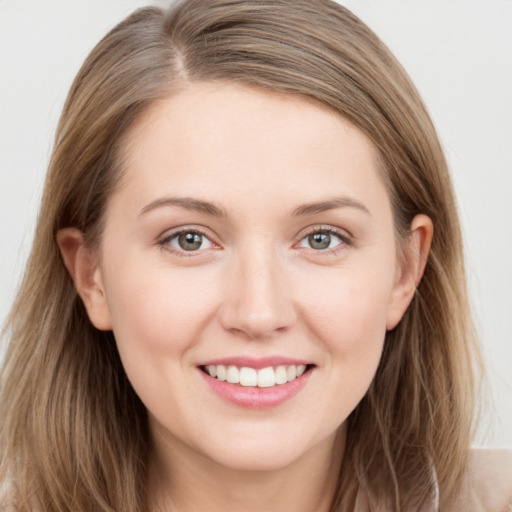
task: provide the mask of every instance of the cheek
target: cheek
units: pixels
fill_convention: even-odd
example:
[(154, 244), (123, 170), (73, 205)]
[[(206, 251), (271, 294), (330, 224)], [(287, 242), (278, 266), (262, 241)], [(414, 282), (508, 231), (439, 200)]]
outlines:
[(317, 416), (323, 414), (331, 420), (326, 422), (325, 427), (335, 428), (349, 416), (365, 395), (375, 375), (381, 358), (386, 332), (386, 307), (388, 295), (385, 289), (378, 290), (374, 285), (363, 289), (359, 286), (351, 286), (345, 281), (344, 286), (332, 291), (326, 301), (319, 300), (316, 304), (310, 302), (308, 308), (309, 330), (314, 333), (314, 338), (321, 342), (321, 348), (329, 354), (324, 360), (326, 373), (329, 384), (325, 386), (326, 393), (318, 399), (315, 406)]
[(126, 260), (110, 269), (109, 280), (105, 284), (117, 346), (126, 373), (136, 392), (148, 409), (158, 417), (165, 418), (169, 410), (187, 410), (180, 397), (188, 396), (183, 389), (186, 384), (175, 377), (182, 374), (183, 368), (191, 365), (193, 348), (199, 341), (214, 308), (212, 289), (208, 284), (211, 280), (203, 279), (198, 271), (193, 277), (185, 273), (173, 272), (171, 268), (148, 264), (137, 265)]
[(367, 350), (372, 351), (375, 344), (379, 345), (385, 336), (388, 303), (390, 299), (391, 281), (388, 276), (384, 275), (377, 276), (369, 273), (359, 273), (349, 271), (341, 271), (336, 275), (331, 275), (324, 288), (308, 286), (304, 291), (304, 315), (313, 330), (317, 333), (319, 339), (328, 345), (333, 353), (341, 353), (345, 357), (351, 357), (351, 354)]
[(332, 389), (336, 390), (336, 401), (343, 409), (340, 414), (344, 417), (354, 408), (366, 392), (375, 374), (381, 357), (386, 331), (387, 306), (389, 302), (392, 285), (392, 279), (384, 266), (384, 272), (358, 272), (346, 269), (332, 276), (326, 291), (321, 293), (318, 287), (308, 287), (308, 300), (304, 303), (303, 316), (308, 323), (308, 329), (320, 343), (320, 348), (328, 352), (327, 366), (331, 369)]
[(148, 264), (139, 269), (137, 265), (126, 263), (115, 268), (110, 281), (106, 283), (107, 297), (112, 317), (113, 329), (121, 352), (130, 351), (157, 359), (165, 355), (182, 353), (192, 346), (198, 338), (197, 334), (201, 331), (213, 308), (214, 299), (212, 289), (208, 284), (211, 280), (201, 278), (201, 272), (196, 270), (193, 276), (186, 273), (174, 272), (172, 268), (161, 267)]

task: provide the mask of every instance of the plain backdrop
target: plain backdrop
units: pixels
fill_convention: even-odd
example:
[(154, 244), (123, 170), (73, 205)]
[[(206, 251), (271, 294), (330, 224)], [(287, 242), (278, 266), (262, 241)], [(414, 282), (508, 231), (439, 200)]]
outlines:
[[(347, 0), (339, 2), (350, 8), (378, 34), (402, 62), (423, 96), (437, 128), (449, 160), (458, 197), (467, 253), (467, 267), (472, 304), (486, 359), (493, 402), (487, 410), (477, 444), (512, 448), (512, 0)], [(106, 31), (137, 7), (150, 3), (136, 0), (0, 0), (0, 324), (4, 321), (21, 277), (32, 239), (47, 164), (58, 117), (71, 82), (87, 54)]]

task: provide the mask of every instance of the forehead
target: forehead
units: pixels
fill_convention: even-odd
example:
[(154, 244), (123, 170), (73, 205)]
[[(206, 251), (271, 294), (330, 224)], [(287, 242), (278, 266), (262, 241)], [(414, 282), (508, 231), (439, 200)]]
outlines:
[[(366, 138), (351, 124), (329, 108), (317, 101), (302, 95), (291, 95), (268, 91), (239, 84), (227, 84), (222, 82), (190, 83), (179, 92), (152, 103), (129, 131), (125, 148), (130, 153), (131, 145), (137, 138), (138, 146), (142, 143), (148, 130), (153, 130), (152, 137), (157, 130), (166, 131), (165, 136), (179, 137), (180, 133), (185, 134), (190, 142), (190, 136), (215, 143), (234, 145), (240, 142), (254, 131), (258, 131), (258, 138), (252, 141), (253, 145), (264, 143), (267, 136), (273, 139), (278, 135), (283, 143), (285, 139), (292, 142), (292, 135), (296, 140), (302, 136), (313, 142), (315, 134), (325, 138), (332, 136), (337, 136), (336, 131), (357, 132), (361, 140)], [(290, 124), (291, 120), (298, 122), (295, 126)], [(172, 130), (170, 124), (174, 124), (176, 129)], [(371, 146), (370, 140), (365, 139), (366, 143)]]
[(191, 84), (179, 93), (153, 103), (134, 125), (127, 135), (123, 147), (125, 183), (148, 197), (163, 193), (179, 192), (196, 195), (221, 192), (223, 196), (249, 194), (263, 186), (278, 188), (285, 186), (286, 197), (323, 194), (330, 188), (347, 189), (373, 184), (373, 188), (382, 186), (380, 158), (371, 141), (354, 126), (329, 109), (302, 97), (272, 93), (244, 86), (213, 83)]

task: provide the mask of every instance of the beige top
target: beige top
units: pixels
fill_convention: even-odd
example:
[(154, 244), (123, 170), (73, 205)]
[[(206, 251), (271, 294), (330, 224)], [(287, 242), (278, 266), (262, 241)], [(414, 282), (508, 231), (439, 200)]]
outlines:
[[(449, 505), (440, 510), (437, 502), (439, 497), (433, 495), (431, 503), (427, 504), (419, 511), (413, 512), (512, 512), (512, 450), (500, 450), (474, 449), (471, 454), (469, 470), (461, 486), (459, 494), (455, 500)], [(358, 497), (354, 512), (369, 512), (368, 504)], [(12, 495), (12, 487), (4, 484), (0, 486), (0, 503), (8, 495)], [(16, 512), (16, 508), (12, 506), (4, 507), (0, 512)], [(39, 512), (40, 508), (34, 507), (34, 512)], [(389, 512), (383, 510), (377, 512)]]
[(512, 450), (497, 450), (475, 449), (471, 453), (470, 469), (462, 485), (458, 498), (445, 512), (512, 512)]
[[(437, 494), (433, 495), (428, 503), (424, 504), (418, 512), (512, 512), (512, 451), (505, 450), (473, 449), (470, 456), (469, 467), (456, 498), (451, 503), (439, 509), (439, 498)], [(361, 493), (356, 500), (355, 512), (370, 512), (370, 506)], [(380, 509), (377, 504), (376, 512), (390, 512), (386, 510)]]

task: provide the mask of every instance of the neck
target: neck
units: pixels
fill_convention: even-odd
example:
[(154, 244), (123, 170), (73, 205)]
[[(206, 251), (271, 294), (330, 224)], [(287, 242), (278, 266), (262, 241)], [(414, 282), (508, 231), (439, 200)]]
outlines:
[(150, 512), (190, 512), (200, 510), (219, 512), (227, 510), (250, 512), (269, 512), (287, 510), (298, 512), (328, 512), (338, 483), (340, 466), (345, 444), (345, 429), (325, 440), (319, 445), (315, 446), (288, 465), (277, 469), (254, 471), (241, 470), (225, 467), (187, 448), (180, 450), (173, 449), (172, 454), (155, 443), (158, 450), (150, 465), (148, 486), (149, 508)]

